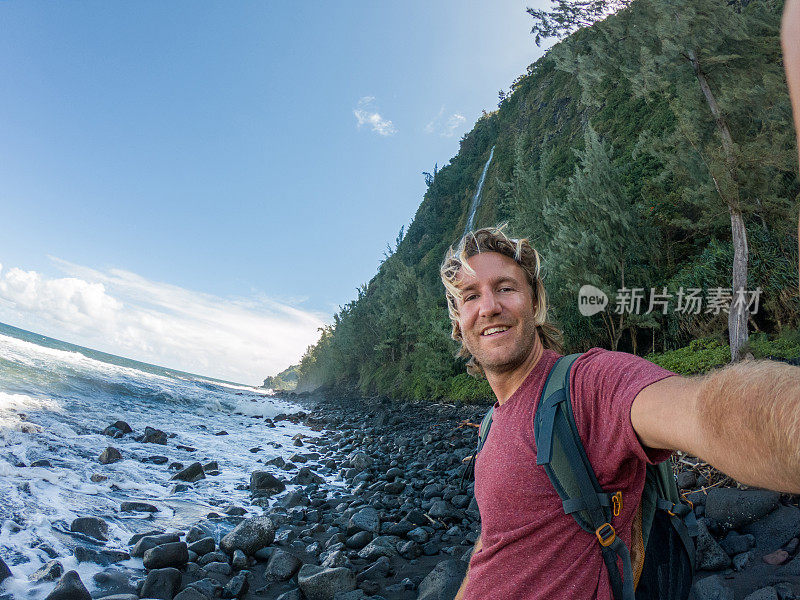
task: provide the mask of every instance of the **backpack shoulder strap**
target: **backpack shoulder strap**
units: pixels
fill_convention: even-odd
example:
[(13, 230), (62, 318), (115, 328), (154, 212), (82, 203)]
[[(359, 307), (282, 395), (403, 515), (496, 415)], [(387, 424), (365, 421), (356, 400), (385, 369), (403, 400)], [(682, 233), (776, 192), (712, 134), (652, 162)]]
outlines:
[(479, 428), (478, 435), (478, 444), (476, 454), (481, 450), (485, 442), (489, 432), (492, 422), (493, 417), (494, 405), (492, 405), (487, 412), (482, 421)]
[[(576, 426), (569, 394), (571, 367), (580, 354), (573, 354), (559, 358), (548, 376), (534, 416), (534, 432), (537, 449), (537, 464), (542, 466), (562, 501), (564, 512), (571, 515), (581, 528), (597, 537), (609, 574), (612, 590), (616, 600), (634, 600), (634, 583), (629, 550), (617, 536), (610, 520), (618, 514), (621, 507), (621, 493), (609, 494), (601, 488), (584, 448)], [(617, 563), (618, 558), (622, 560), (624, 575), (620, 578)]]
[(494, 405), (492, 405), (482, 420), (478, 432), (478, 441), (476, 450), (469, 459), (468, 463), (463, 468), (459, 486), (461, 490), (465, 490), (465, 484), (467, 480), (474, 480), (475, 461), (485, 442), (491, 426), (493, 415)]

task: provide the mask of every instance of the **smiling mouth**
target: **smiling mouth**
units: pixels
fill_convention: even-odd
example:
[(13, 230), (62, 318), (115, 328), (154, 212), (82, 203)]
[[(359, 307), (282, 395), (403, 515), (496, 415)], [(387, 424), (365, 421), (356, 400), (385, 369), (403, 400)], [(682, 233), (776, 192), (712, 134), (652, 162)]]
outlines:
[(484, 330), (481, 334), (481, 336), (489, 336), (494, 335), (506, 331), (511, 328), (507, 326), (493, 326), (495, 327), (490, 327)]

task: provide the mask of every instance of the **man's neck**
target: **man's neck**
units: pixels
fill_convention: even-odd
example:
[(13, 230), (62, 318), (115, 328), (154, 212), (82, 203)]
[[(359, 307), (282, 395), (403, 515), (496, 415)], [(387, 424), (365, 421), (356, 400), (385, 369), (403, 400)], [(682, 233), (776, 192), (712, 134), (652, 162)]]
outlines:
[(500, 405), (506, 402), (522, 384), (541, 358), (543, 351), (543, 347), (540, 340), (537, 335), (536, 343), (531, 353), (524, 363), (512, 370), (498, 373), (496, 372), (486, 372), (487, 380), (494, 393)]

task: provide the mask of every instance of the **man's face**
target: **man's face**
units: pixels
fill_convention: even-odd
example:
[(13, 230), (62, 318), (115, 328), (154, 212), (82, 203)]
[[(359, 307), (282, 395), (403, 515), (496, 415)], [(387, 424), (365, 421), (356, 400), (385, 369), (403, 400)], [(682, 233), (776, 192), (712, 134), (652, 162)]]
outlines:
[(521, 267), (511, 258), (495, 252), (485, 252), (472, 257), (467, 261), (475, 274), (466, 273), (462, 268), (458, 278), (458, 286), (462, 293), (461, 298), (456, 300), (459, 314), (458, 320), (464, 344), (487, 374), (504, 373), (516, 369), (535, 353), (536, 333), (532, 290)]

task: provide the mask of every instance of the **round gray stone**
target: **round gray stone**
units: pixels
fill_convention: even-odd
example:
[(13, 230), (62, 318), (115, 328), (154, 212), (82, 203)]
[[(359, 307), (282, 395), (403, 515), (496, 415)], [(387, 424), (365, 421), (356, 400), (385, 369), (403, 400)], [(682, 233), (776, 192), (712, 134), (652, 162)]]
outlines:
[(298, 574), (298, 583), (301, 590), (308, 600), (331, 600), (337, 593), (350, 591), (356, 589), (356, 578), (353, 572), (344, 567), (332, 568), (310, 565), (303, 565)]
[(727, 529), (739, 529), (764, 517), (778, 507), (779, 493), (765, 490), (741, 490), (733, 488), (714, 488), (709, 491), (705, 506), (705, 516), (713, 523), (720, 527)]
[(186, 543), (178, 541), (160, 545), (150, 549), (145, 552), (143, 558), (143, 564), (146, 569), (161, 569), (167, 567), (179, 567), (185, 565), (189, 560), (188, 549)]
[(366, 531), (378, 534), (380, 530), (380, 517), (378, 511), (372, 507), (366, 507), (353, 514), (348, 523), (347, 528), (347, 535), (351, 536), (360, 531)]
[(110, 464), (122, 460), (122, 456), (119, 450), (113, 447), (109, 446), (101, 453), (98, 459), (101, 464)]
[(458, 590), (465, 575), (468, 566), (465, 562), (455, 559), (450, 559), (438, 563), (434, 568), (422, 581), (419, 586), (418, 600), (449, 600), (453, 598)]
[(748, 533), (754, 536), (757, 549), (766, 552), (771, 552), (784, 546), (793, 538), (800, 534), (800, 509), (794, 506), (781, 505), (774, 511), (762, 519), (752, 523), (743, 529), (743, 533)]
[(267, 564), (266, 573), (271, 577), (279, 581), (285, 581), (291, 578), (301, 568), (302, 561), (295, 556), (279, 549), (274, 551)]
[(168, 599), (173, 598), (180, 588), (182, 575), (180, 571), (176, 568), (168, 567), (169, 568), (153, 569), (148, 573), (143, 585), (140, 596), (142, 598), (147, 598)]
[(696, 600), (734, 600), (734, 594), (732, 590), (724, 586), (718, 576), (714, 575), (697, 581), (693, 584), (692, 591)]
[(97, 517), (80, 517), (72, 521), (69, 531), (80, 533), (101, 541), (108, 541), (108, 525), (104, 520)]
[(268, 517), (256, 517), (243, 521), (220, 541), (220, 548), (225, 551), (231, 553), (237, 548), (243, 551), (246, 555), (250, 556), (260, 549), (270, 545), (274, 541), (275, 535), (275, 527), (272, 520)]

